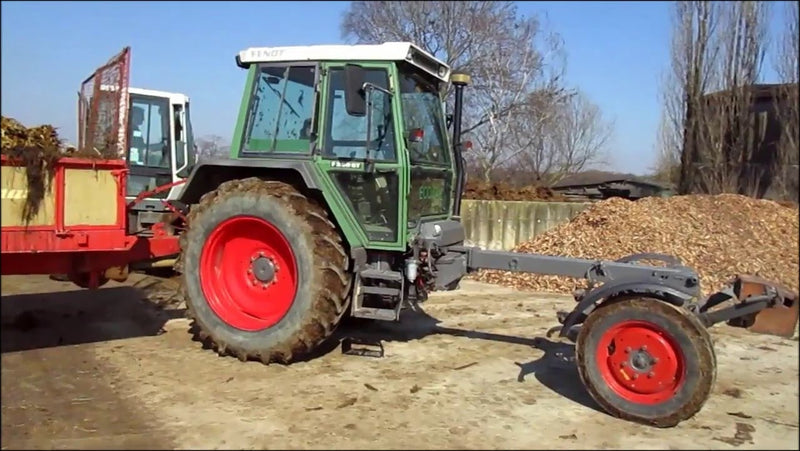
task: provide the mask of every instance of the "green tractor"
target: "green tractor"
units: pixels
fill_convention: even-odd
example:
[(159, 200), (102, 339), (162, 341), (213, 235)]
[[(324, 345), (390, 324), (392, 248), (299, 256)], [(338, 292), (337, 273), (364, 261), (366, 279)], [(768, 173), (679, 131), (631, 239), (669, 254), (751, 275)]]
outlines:
[[(193, 167), (179, 198), (188, 211), (177, 269), (182, 273), (184, 293), (196, 337), (221, 354), (266, 363), (288, 363), (312, 352), (332, 334), (344, 316), (390, 321), (399, 321), (401, 310), (424, 301), (432, 290), (456, 290), (463, 275), (482, 268), (570, 276), (589, 280), (588, 288), (575, 293), (576, 308), (558, 315), (560, 335), (576, 342), (576, 356), (582, 380), (596, 401), (613, 415), (659, 426), (672, 426), (698, 412), (710, 393), (716, 373), (714, 350), (707, 328), (714, 323), (738, 319), (743, 327), (762, 308), (785, 305), (784, 297), (763, 295), (754, 308), (711, 310), (701, 298), (698, 275), (672, 257), (653, 254), (631, 256), (614, 262), (482, 250), (464, 245), (465, 233), (459, 214), (465, 178), (461, 126), (463, 89), (470, 81), (466, 74), (452, 74), (449, 66), (411, 43), (394, 42), (375, 45), (250, 48), (239, 53), (235, 61), (247, 74), (241, 106), (233, 136), (230, 159), (202, 162)], [(445, 114), (444, 97), (452, 83), (456, 102), (452, 115)], [(740, 285), (733, 285), (727, 299), (738, 300)], [(641, 259), (663, 260), (665, 265), (645, 266)]]

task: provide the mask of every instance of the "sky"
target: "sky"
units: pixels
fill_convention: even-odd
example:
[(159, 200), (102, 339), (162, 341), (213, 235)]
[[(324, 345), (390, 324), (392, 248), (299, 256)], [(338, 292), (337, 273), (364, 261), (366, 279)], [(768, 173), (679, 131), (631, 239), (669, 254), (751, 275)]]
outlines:
[[(131, 86), (188, 94), (192, 105), (192, 121), (196, 136), (217, 135), (228, 141), (233, 131), (246, 73), (234, 64), (237, 52), (248, 47), (345, 43), (340, 34), (340, 20), (350, 2), (164, 2), (16, 2), (3, 1), (0, 22), (2, 115), (12, 117), (29, 126), (47, 123), (57, 126), (62, 137), (74, 144), (77, 132), (77, 92), (82, 81), (126, 45), (132, 48)], [(660, 114), (659, 83), (668, 63), (670, 32), (669, 2), (518, 2), (520, 14), (539, 14), (546, 18), (548, 28), (561, 34), (567, 53), (567, 84), (584, 92), (616, 126), (609, 147), (608, 170), (644, 174), (652, 167), (656, 153), (656, 138)], [(764, 64), (767, 78), (773, 77), (768, 64)]]

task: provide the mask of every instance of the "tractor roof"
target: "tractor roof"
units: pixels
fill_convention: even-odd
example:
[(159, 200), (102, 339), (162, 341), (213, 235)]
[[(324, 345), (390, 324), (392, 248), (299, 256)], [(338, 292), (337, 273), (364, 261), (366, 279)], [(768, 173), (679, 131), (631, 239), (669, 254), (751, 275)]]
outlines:
[(283, 62), (316, 61), (405, 61), (416, 66), (442, 81), (448, 81), (451, 69), (447, 64), (437, 59), (419, 47), (409, 42), (387, 42), (382, 44), (372, 45), (324, 45), (273, 47), (252, 47), (239, 52), (236, 59), (239, 66), (245, 68), (254, 63)]

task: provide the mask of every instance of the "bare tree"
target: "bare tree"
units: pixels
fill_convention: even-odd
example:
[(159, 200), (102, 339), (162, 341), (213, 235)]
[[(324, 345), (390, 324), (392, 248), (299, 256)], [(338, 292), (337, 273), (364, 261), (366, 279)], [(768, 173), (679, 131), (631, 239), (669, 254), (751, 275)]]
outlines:
[[(473, 78), (473, 87), (465, 100), (463, 133), (474, 141), (474, 148), (468, 157), (472, 166), (480, 168), (481, 178), (488, 181), (493, 170), (512, 160), (526, 149), (514, 145), (511, 138), (516, 116), (520, 115), (533, 96), (555, 102), (566, 94), (560, 86), (564, 63), (561, 41), (557, 34), (544, 31), (539, 17), (521, 17), (514, 2), (485, 1), (403, 2), (379, 2), (353, 1), (344, 17), (342, 27), (343, 36), (357, 43), (377, 43), (387, 41), (411, 41), (448, 63), (455, 71), (468, 72)], [(539, 110), (543, 115), (550, 114), (550, 109), (544, 107)]]
[(707, 1), (678, 1), (674, 3), (672, 22), (673, 29), (672, 36), (670, 69), (667, 73), (662, 88), (663, 108), (659, 139), (660, 151), (660, 163), (662, 170), (678, 172), (678, 192), (683, 193), (690, 192), (694, 161), (699, 150), (696, 144), (698, 127), (703, 107), (702, 99), (713, 79), (716, 54), (714, 35), (719, 22), (719, 2)]
[(781, 134), (777, 145), (778, 159), (781, 164), (773, 191), (777, 196), (789, 199), (797, 202), (800, 185), (800, 176), (798, 166), (800, 158), (800, 112), (798, 84), (800, 80), (800, 66), (798, 62), (800, 39), (800, 10), (797, 2), (784, 2), (785, 23), (780, 37), (777, 41), (774, 64), (775, 70), (783, 84), (781, 88), (775, 110), (777, 119), (780, 124)]
[[(656, 160), (651, 169), (654, 180), (676, 187), (680, 179), (681, 163), (681, 148), (682, 129), (676, 129), (673, 125), (674, 119), (666, 104), (662, 110), (658, 131), (656, 144), (657, 150)], [(670, 100), (670, 96), (664, 96), (666, 100)]]
[(223, 147), (225, 142), (223, 138), (217, 135), (206, 135), (197, 139), (195, 143), (197, 147), (198, 160), (213, 158), (223, 158), (227, 156), (225, 149)]
[(766, 115), (753, 114), (755, 86), (759, 81), (766, 51), (767, 37), (768, 3), (759, 1), (742, 1), (738, 2), (726, 2), (723, 9), (722, 24), (718, 32), (717, 87), (720, 91), (703, 99), (705, 110), (698, 132), (702, 150), (701, 164), (695, 175), (703, 192), (713, 193), (732, 192), (761, 198), (766, 183), (770, 180), (770, 171), (765, 161), (760, 161), (758, 154), (763, 147), (766, 129)]
[(777, 73), (783, 83), (798, 83), (800, 80), (800, 68), (798, 57), (800, 42), (800, 6), (797, 2), (789, 1), (784, 3), (785, 22), (780, 38), (777, 42), (777, 50), (774, 65)]
[(683, 194), (694, 192), (714, 193), (731, 192), (761, 197), (773, 177), (773, 163), (764, 161), (767, 114), (755, 112), (756, 94), (767, 44), (768, 3), (760, 1), (724, 2), (698, 1), (677, 1), (674, 12), (671, 70), (664, 84), (664, 108), (659, 142), (661, 147), (659, 163), (662, 172), (671, 173), (680, 154), (678, 191)]
[[(518, 168), (533, 175), (538, 183), (547, 186), (557, 183), (567, 175), (585, 170), (589, 165), (603, 162), (607, 151), (606, 146), (613, 135), (614, 128), (613, 122), (605, 119), (599, 107), (593, 103), (582, 93), (579, 92), (555, 106), (553, 114), (546, 115), (546, 120), (531, 120), (517, 126), (515, 138), (517, 147), (525, 150), (518, 155), (514, 162)], [(530, 116), (539, 117), (534, 106)]]

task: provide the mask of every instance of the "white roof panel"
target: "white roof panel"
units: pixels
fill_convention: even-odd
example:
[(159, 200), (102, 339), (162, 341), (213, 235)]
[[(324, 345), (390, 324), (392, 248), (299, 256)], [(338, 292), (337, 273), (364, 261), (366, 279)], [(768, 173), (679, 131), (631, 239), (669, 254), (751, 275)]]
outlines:
[(387, 42), (382, 44), (366, 45), (323, 45), (272, 47), (253, 47), (240, 51), (238, 55), (239, 63), (244, 66), (255, 63), (309, 61), (407, 61), (419, 67), (434, 76), (444, 81), (449, 81), (450, 67), (414, 44), (407, 42)]
[(189, 102), (189, 97), (185, 94), (139, 88), (133, 87), (128, 88), (129, 94), (150, 96), (155, 97), (168, 98), (173, 103), (185, 103)]

